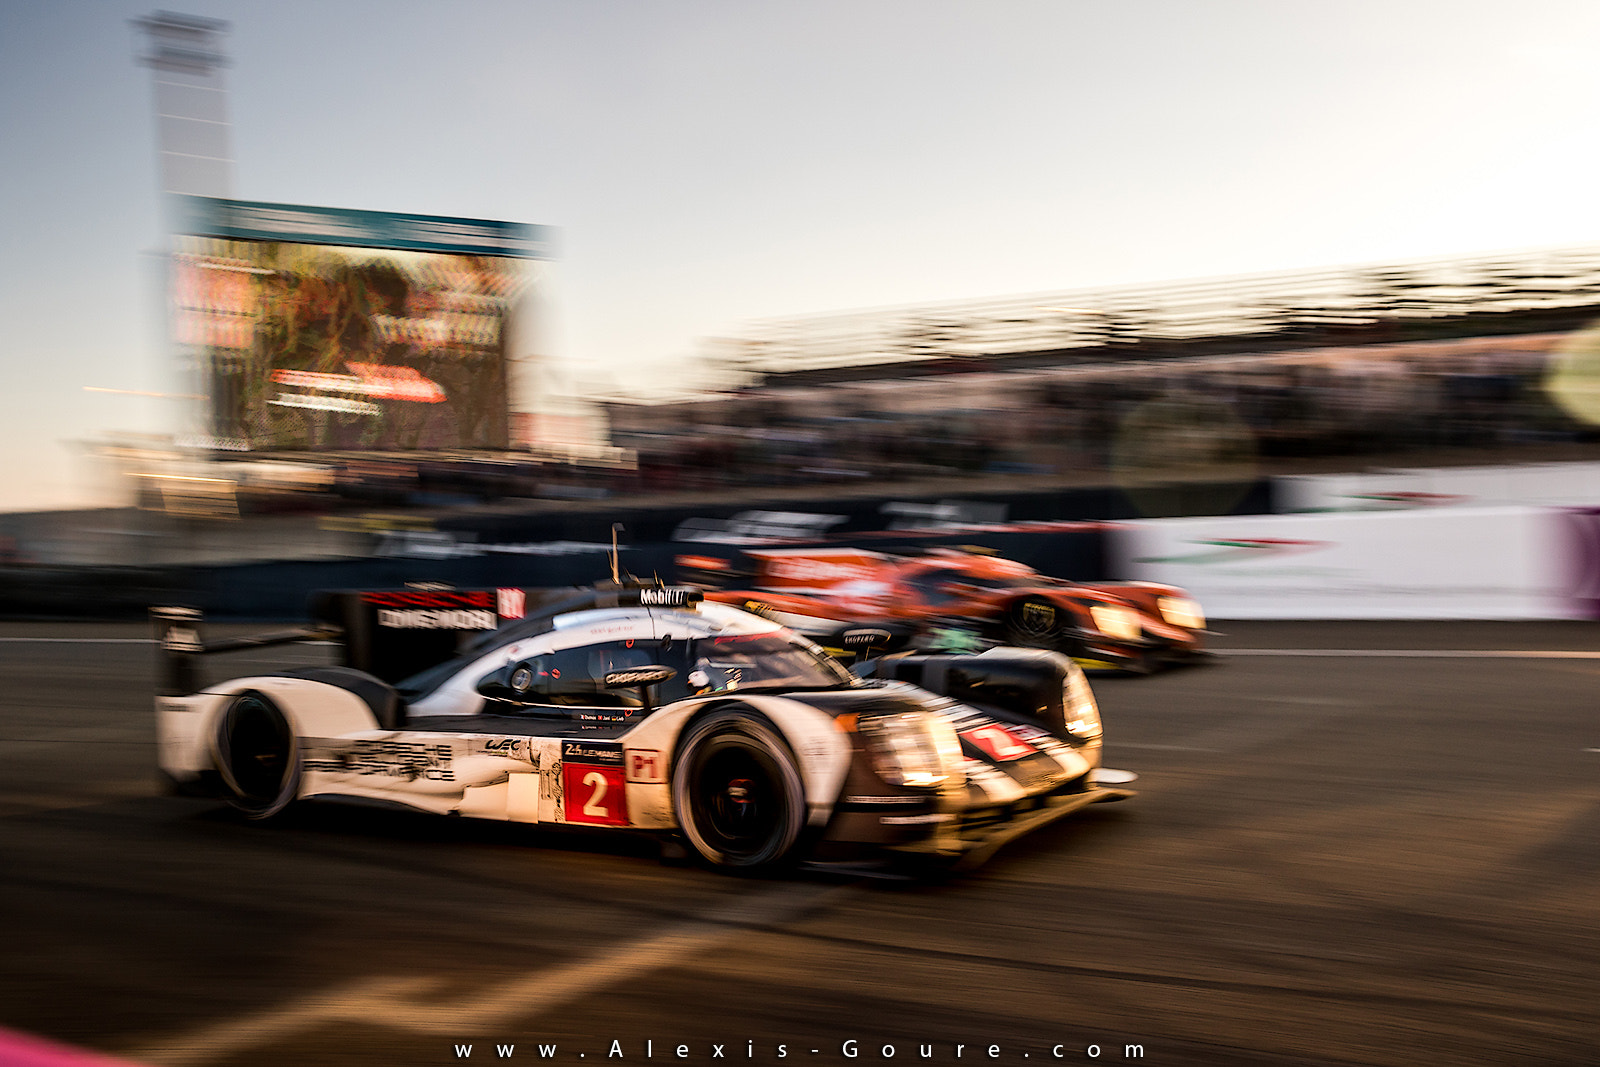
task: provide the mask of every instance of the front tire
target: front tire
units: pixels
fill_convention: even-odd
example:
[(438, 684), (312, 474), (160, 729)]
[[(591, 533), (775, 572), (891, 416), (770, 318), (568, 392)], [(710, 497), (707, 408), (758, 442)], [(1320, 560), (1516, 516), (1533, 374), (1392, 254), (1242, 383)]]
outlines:
[(267, 820), (279, 814), (297, 798), (301, 769), (293, 729), (281, 709), (265, 694), (252, 690), (235, 696), (218, 720), (214, 737), (215, 763), (227, 789), (227, 799), (233, 807), (252, 820)]
[(794, 861), (805, 824), (806, 807), (803, 784), (791, 751), (773, 726), (747, 710), (727, 708), (712, 713), (691, 724), (680, 739), (672, 777), (673, 801), (684, 837), (701, 858), (714, 866), (749, 872), (773, 869)]

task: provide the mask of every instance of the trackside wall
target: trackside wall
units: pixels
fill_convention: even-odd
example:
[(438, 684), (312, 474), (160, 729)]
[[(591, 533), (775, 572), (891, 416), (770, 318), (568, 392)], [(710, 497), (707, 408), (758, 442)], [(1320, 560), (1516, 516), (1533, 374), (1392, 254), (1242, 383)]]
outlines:
[(1274, 479), (1273, 498), (1276, 512), (1285, 513), (1391, 509), (1396, 507), (1427, 506), (1483, 507), (1505, 505), (1525, 505), (1551, 507), (1600, 507), (1600, 463), (1565, 462), (1555, 463), (1445, 468), (1397, 468), (1344, 474), (1285, 476)]
[(1130, 577), (1187, 587), (1214, 619), (1564, 619), (1593, 617), (1600, 593), (1600, 518), (1587, 510), (1508, 506), (1487, 508), (1443, 507), (1398, 511), (1143, 520), (1124, 524), (1112, 533), (1109, 548), (1115, 570)]

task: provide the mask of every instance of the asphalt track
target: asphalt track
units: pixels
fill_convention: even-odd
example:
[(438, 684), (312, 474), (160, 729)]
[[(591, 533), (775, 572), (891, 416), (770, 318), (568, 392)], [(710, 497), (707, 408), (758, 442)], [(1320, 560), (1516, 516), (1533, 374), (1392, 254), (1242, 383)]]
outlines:
[[(633, 842), (329, 807), (268, 828), (241, 823), (207, 802), (158, 796), (152, 780), (151, 650), (138, 626), (0, 624), (0, 1025), (158, 1065), (546, 1063), (849, 1065), (1080, 1063), (1366, 1065), (1596, 1064), (1600, 1054), (1600, 624), (1256, 624), (1229, 626), (1218, 665), (1098, 684), (1113, 764), (1140, 774), (1136, 800), (1093, 809), (1010, 846), (977, 872), (936, 884), (814, 876), (759, 882), (667, 865)], [(238, 671), (285, 660), (234, 657)]]

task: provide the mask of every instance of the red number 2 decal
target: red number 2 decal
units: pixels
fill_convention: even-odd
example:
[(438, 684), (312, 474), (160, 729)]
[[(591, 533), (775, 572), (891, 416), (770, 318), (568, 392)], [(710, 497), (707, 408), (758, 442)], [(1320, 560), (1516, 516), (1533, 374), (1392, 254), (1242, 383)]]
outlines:
[(628, 825), (626, 806), (624, 769), (620, 766), (603, 766), (572, 763), (564, 763), (562, 769), (565, 800), (564, 813), (566, 822), (621, 826)]

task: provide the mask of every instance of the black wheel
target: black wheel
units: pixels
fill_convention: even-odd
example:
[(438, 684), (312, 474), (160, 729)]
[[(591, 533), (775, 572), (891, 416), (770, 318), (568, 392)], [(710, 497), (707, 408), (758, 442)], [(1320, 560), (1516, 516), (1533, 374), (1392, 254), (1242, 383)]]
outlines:
[(747, 710), (729, 708), (717, 711), (691, 724), (680, 739), (672, 777), (673, 800), (682, 831), (690, 846), (712, 865), (751, 871), (774, 868), (794, 859), (805, 823), (806, 807), (802, 781), (789, 748), (771, 725)]
[(281, 813), (297, 796), (300, 768), (293, 731), (286, 717), (270, 698), (256, 691), (248, 691), (237, 696), (219, 718), (215, 738), (216, 765), (228, 790), (230, 804), (251, 819), (264, 820)]
[(1068, 652), (1072, 651), (1063, 633), (1070, 625), (1069, 612), (1041, 597), (1029, 597), (1014, 603), (1007, 611), (1002, 635), (1007, 644), (1019, 647), (1045, 649)]

